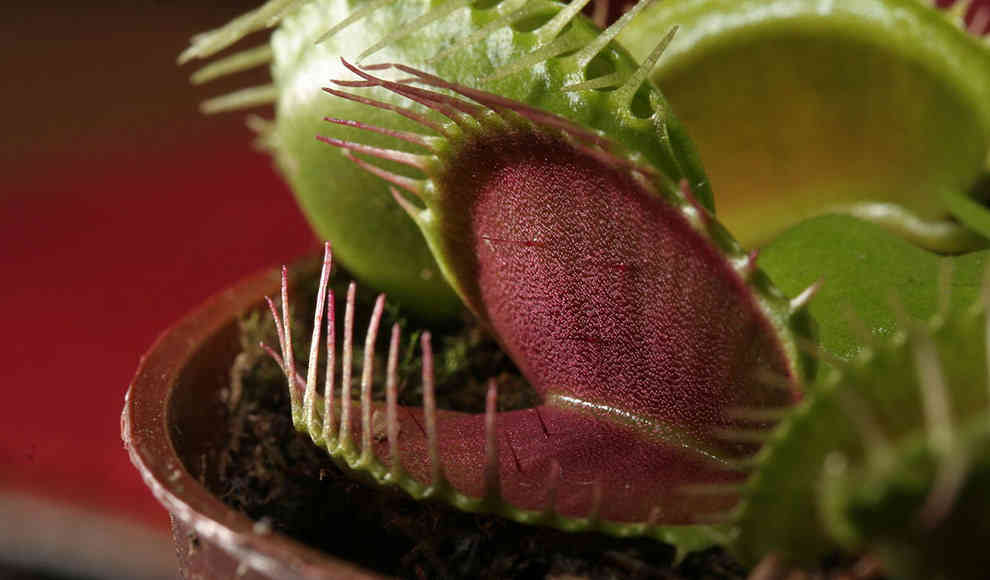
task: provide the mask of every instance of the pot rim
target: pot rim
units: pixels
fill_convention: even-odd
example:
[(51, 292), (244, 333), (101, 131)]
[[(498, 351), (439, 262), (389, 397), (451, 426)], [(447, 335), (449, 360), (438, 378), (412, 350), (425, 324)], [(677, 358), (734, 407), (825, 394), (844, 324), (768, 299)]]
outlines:
[(280, 282), (280, 271), (268, 269), (247, 278), (212, 296), (163, 332), (143, 356), (126, 394), (121, 420), (122, 439), (132, 462), (155, 497), (173, 517), (189, 526), (202, 538), (220, 548), (242, 564), (273, 578), (315, 579), (328, 577), (361, 579), (382, 578), (353, 563), (327, 555), (255, 522), (244, 514), (226, 505), (186, 470), (173, 444), (169, 426), (171, 397), (178, 377), (194, 355), (209, 339), (243, 313), (260, 306), (264, 296), (276, 293)]

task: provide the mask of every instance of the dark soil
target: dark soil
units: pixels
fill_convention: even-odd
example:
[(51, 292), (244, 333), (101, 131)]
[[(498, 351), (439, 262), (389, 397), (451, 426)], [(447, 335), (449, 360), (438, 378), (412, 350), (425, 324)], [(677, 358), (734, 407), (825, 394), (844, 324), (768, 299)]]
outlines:
[[(260, 335), (274, 345), (270, 324), (255, 316), (243, 323), (245, 352), (241, 365), (244, 378), (229, 391), (231, 437), (219, 460), (219, 483), (214, 491), (227, 503), (268, 526), (309, 545), (387, 575), (410, 578), (704, 579), (744, 579), (745, 571), (718, 548), (693, 555), (673, 567), (674, 548), (648, 539), (619, 539), (596, 533), (575, 534), (514, 523), (500, 518), (466, 514), (443, 505), (415, 501), (400, 493), (362, 484), (344, 474), (307, 436), (292, 429), (288, 396), (280, 370), (254, 347)], [(484, 380), (491, 376), (500, 377), (500, 408), (532, 405), (532, 393), (504, 355), (483, 334), (469, 325), (436, 337), (438, 368), (438, 399), (443, 406), (476, 410), (482, 408)], [(403, 365), (404, 374), (414, 378), (418, 372), (418, 357), (408, 355)], [(419, 401), (413, 379), (403, 397)], [(294, 304), (312, 304), (310, 297), (300, 290)], [(298, 339), (309, 332), (308, 324), (298, 323)], [(298, 319), (306, 320), (310, 312), (299, 312)], [(308, 352), (300, 339), (298, 353)], [(355, 320), (368, 320), (360, 311)], [(468, 384), (468, 389), (445, 388)], [(393, 308), (389, 318), (397, 319)]]

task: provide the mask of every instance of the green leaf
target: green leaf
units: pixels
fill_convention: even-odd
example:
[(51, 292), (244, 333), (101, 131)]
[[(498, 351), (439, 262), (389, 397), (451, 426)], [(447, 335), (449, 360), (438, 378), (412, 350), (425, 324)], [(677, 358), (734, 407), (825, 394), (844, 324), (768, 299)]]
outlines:
[[(959, 235), (966, 230), (945, 219), (951, 211), (940, 191), (967, 192), (985, 172), (990, 143), (990, 41), (965, 32), (956, 13), (937, 11), (928, 0), (683, 0), (654, 3), (618, 39), (637, 57), (643, 56), (673, 23), (681, 28), (651, 75), (696, 144), (710, 179), (720, 219), (744, 245), (759, 245), (800, 220), (825, 213), (849, 212), (881, 222), (925, 248), (959, 253), (985, 246), (980, 238)], [(877, 211), (894, 204), (905, 219), (890, 220), (891, 214)], [(956, 215), (972, 228), (965, 215)]]
[[(882, 227), (844, 215), (827, 215), (803, 222), (782, 234), (761, 252), (759, 264), (785, 294), (793, 295), (820, 278), (825, 282), (810, 306), (810, 312), (819, 324), (820, 342), (826, 350), (843, 359), (850, 359), (862, 348), (865, 338), (857, 325), (866, 329), (869, 334), (879, 337), (891, 335), (899, 327), (891, 299), (900, 303), (908, 315), (919, 320), (927, 320), (938, 310), (940, 290), (939, 285), (940, 268), (951, 269), (951, 283), (946, 286), (953, 309), (973, 303), (980, 289), (987, 251), (976, 252), (958, 257), (948, 258), (920, 249), (889, 233)], [(948, 266), (939, 266), (943, 259)]]

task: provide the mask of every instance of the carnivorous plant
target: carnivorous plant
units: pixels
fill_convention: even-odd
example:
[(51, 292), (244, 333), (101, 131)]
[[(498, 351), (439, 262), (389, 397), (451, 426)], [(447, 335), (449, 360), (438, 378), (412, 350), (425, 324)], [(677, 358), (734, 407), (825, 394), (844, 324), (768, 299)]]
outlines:
[[(956, 252), (986, 246), (986, 211), (973, 196), (990, 152), (990, 44), (964, 31), (959, 14), (944, 16), (919, 0), (641, 1), (603, 31), (580, 13), (589, 0), (563, 4), (541, 0), (272, 0), (225, 26), (197, 37), (181, 59), (209, 57), (258, 29), (278, 25), (269, 43), (216, 60), (193, 76), (198, 82), (270, 62), (274, 83), (207, 101), (208, 111), (275, 103), (274, 121), (252, 121), (327, 246), (305, 376), (297, 371), (285, 283), (281, 314), (272, 306), (295, 424), (355, 476), (454, 506), (556, 528), (655, 537), (685, 551), (720, 543), (751, 565), (810, 565), (833, 550), (872, 554), (897, 577), (977, 577), (985, 564), (964, 533), (987, 537), (990, 389), (987, 374), (987, 284), (980, 283), (984, 252), (942, 259), (889, 233), (890, 228), (918, 245)], [(465, 306), (515, 363), (540, 400), (533, 408), (497, 411), (497, 382), (489, 383), (483, 415), (436, 409), (431, 334), (421, 336), (423, 401), (415, 407), (397, 403), (399, 326), (389, 334), (384, 402), (372, 398), (374, 359), (385, 298), (379, 296), (367, 331), (358, 395), (352, 396), (354, 290), (348, 293), (341, 337), (328, 281), (334, 257), (410, 310), (443, 323)], [(721, 223), (723, 219), (749, 243), (770, 241), (760, 254), (739, 244)], [(857, 216), (804, 219), (837, 208)], [(710, 182), (687, 132), (697, 133)], [(319, 352), (331, 357), (319, 378)], [(614, 41), (620, 35), (640, 60)]]

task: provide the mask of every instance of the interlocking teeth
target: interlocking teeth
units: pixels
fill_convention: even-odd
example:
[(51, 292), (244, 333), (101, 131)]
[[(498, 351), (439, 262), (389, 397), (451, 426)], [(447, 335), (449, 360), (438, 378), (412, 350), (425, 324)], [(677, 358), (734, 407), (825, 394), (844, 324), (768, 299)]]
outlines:
[(349, 149), (345, 149), (344, 154), (347, 158), (368, 172), (421, 198), (424, 193), (424, 182), (423, 180), (406, 177), (389, 171), (354, 156)]
[(653, 3), (653, 0), (646, 0), (648, 1), (638, 2), (631, 8), (623, 14), (620, 18), (574, 55), (574, 60), (582, 70), (645, 8)]
[(320, 433), (317, 423), (315, 400), (319, 351), (326, 297), (329, 279), (332, 268), (332, 251), (328, 241), (324, 246), (324, 260), (320, 275), (310, 348), (309, 361), (306, 378), (306, 387), (303, 404), (304, 414), (306, 418), (307, 429), (315, 441)]
[(362, 437), (361, 456), (359, 460), (359, 465), (368, 465), (374, 458), (372, 448), (372, 388), (374, 373), (374, 358), (377, 335), (383, 312), (385, 301), (385, 294), (379, 294), (376, 300), (366, 336), (364, 350), (364, 356), (361, 381), (361, 405)]
[(437, 425), (437, 412), (435, 392), (434, 367), (434, 360), (432, 348), (432, 338), (430, 332), (424, 332), (421, 337), (423, 396), (423, 410), (427, 440), (428, 457), (430, 465), (430, 478), (426, 496), (438, 496), (448, 491), (449, 486), (444, 475), (443, 468), (440, 458)]
[(381, 101), (326, 87), (321, 90), (327, 93), (335, 96), (370, 106), (384, 110), (394, 112), (423, 126), (428, 128), (445, 137), (449, 137), (447, 131), (439, 124), (416, 112), (411, 109), (395, 105)]
[(386, 414), (387, 436), (390, 454), (390, 460), (389, 475), (394, 481), (401, 477), (402, 471), (400, 453), (398, 441), (399, 435), (399, 426), (397, 414), (398, 366), (398, 351), (401, 331), (399, 324), (395, 323), (392, 328), (387, 364), (386, 397)]
[(540, 44), (546, 44), (551, 42), (558, 37), (563, 30), (581, 11), (591, 0), (572, 0), (566, 7), (561, 10), (552, 18), (534, 32), (540, 40)]
[(583, 44), (580, 38), (569, 36), (563, 36), (505, 65), (483, 79), (485, 83), (499, 80), (521, 71), (525, 70), (544, 62), (580, 48)]
[(315, 41), (316, 44), (322, 43), (350, 25), (368, 16), (381, 8), (386, 6), (395, 2), (397, 0), (373, 0), (355, 10), (342, 20), (331, 27), (318, 37)]
[(182, 64), (196, 58), (202, 58), (211, 56), (232, 45), (244, 37), (254, 32), (273, 27), (278, 24), (286, 13), (305, 2), (307, 0), (269, 0), (267, 3), (238, 17), (221, 27), (208, 32), (196, 35), (188, 48), (179, 55), (178, 63)]
[(270, 63), (273, 57), (273, 52), (269, 43), (244, 50), (224, 58), (215, 61), (199, 69), (191, 75), (190, 80), (195, 86), (226, 76), (255, 68)]
[(473, 33), (456, 41), (450, 46), (432, 56), (428, 61), (432, 64), (443, 60), (477, 43), (490, 36), (496, 31), (534, 14), (532, 5), (527, 6), (528, 0), (505, 0), (498, 5), (502, 15)]
[(352, 281), (347, 288), (344, 322), (343, 349), (341, 381), (341, 406), (340, 425), (337, 444), (337, 448), (350, 453), (353, 449), (353, 443), (350, 436), (351, 412), (351, 396), (353, 353), (353, 334), (356, 284)]
[(615, 91), (615, 99), (627, 109), (631, 110), (631, 106), (636, 93), (647, 78), (661, 56), (678, 31), (678, 27), (674, 25), (661, 40), (637, 69), (623, 84), (620, 88)]
[(336, 422), (334, 400), (334, 380), (336, 369), (336, 319), (335, 292), (329, 287), (326, 291), (327, 295), (326, 348), (327, 358), (324, 385), (324, 392), (325, 404), (324, 411), (323, 438), (327, 449), (336, 444)]
[(409, 143), (423, 147), (432, 151), (434, 147), (427, 136), (417, 133), (370, 125), (358, 121), (328, 117), (324, 117), (324, 121), (339, 125), (360, 129), (399, 139)]
[[(541, 127), (559, 130), (587, 154), (611, 166), (623, 168), (640, 178), (644, 176), (663, 181), (665, 177), (648, 165), (638, 164), (622, 156), (610, 153), (611, 143), (606, 138), (556, 115), (498, 95), (452, 83), (414, 68), (402, 64), (384, 63), (360, 68), (342, 59), (342, 64), (362, 79), (357, 81), (334, 80), (335, 85), (349, 87), (380, 87), (418, 103), (445, 116), (462, 131), (471, 131), (482, 123), (508, 122), (511, 113)], [(365, 170), (426, 201), (434, 190), (431, 186), (432, 172), (437, 162), (436, 155), (418, 155), (397, 150), (380, 148), (329, 137), (317, 137), (320, 141), (343, 149), (346, 156)], [(325, 88), (326, 92), (343, 98), (400, 114), (450, 140), (457, 129), (444, 127), (411, 110), (335, 89)], [(327, 121), (389, 136), (436, 150), (436, 143), (424, 135), (368, 125), (354, 121), (326, 118)], [(398, 162), (423, 171), (428, 179), (415, 179), (394, 173), (354, 156), (351, 152), (365, 154), (379, 159)], [(685, 183), (681, 189), (700, 223), (706, 225), (711, 221), (710, 213), (699, 203)], [(369, 70), (379, 71), (391, 68), (413, 76), (403, 81), (389, 81), (370, 74)], [(399, 204), (415, 219), (419, 221), (421, 211), (392, 190)], [(412, 82), (444, 89), (464, 98), (412, 86)]]
[(298, 392), (295, 387), (296, 375), (291, 329), (291, 318), (289, 310), (288, 289), (288, 274), (287, 267), (283, 266), (281, 271), (282, 336), (280, 341), (283, 347), (284, 368), (288, 380), (293, 422), (299, 430), (300, 401)]
[(455, 11), (470, 5), (473, 0), (449, 0), (449, 1), (409, 22), (391, 31), (378, 41), (362, 51), (356, 59), (359, 62), (402, 38), (414, 33), (426, 26), (447, 16)]
[(819, 279), (790, 301), (790, 309), (791, 313), (796, 313), (806, 308), (824, 283), (824, 280)]
[(237, 90), (230, 93), (207, 100), (201, 104), (200, 109), (204, 114), (212, 114), (229, 112), (273, 104), (278, 99), (278, 88), (272, 84), (266, 84)]

